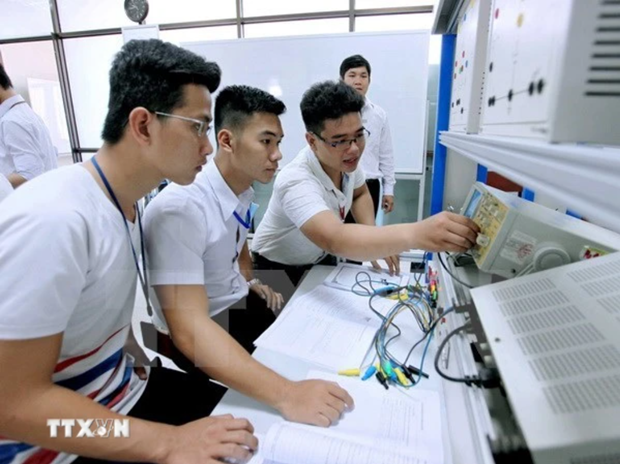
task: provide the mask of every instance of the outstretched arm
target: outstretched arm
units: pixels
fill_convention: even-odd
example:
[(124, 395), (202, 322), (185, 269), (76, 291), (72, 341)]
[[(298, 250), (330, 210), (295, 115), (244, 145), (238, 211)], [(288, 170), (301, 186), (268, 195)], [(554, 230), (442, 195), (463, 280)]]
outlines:
[(344, 224), (330, 211), (323, 211), (313, 216), (301, 227), (301, 231), (314, 243), (321, 248), (335, 255), (359, 261), (373, 260), (398, 254), (406, 250), (417, 248), (429, 251), (447, 251), (464, 252), (474, 245), (479, 228), (474, 222), (463, 216), (452, 213), (443, 212), (419, 222), (378, 227), (356, 224)]
[(353, 401), (347, 392), (334, 383), (317, 380), (310, 380), (297, 382), (289, 381), (257, 361), (223, 329), (208, 316), (208, 297), (203, 285), (158, 285), (155, 289), (176, 347), (199, 368), (217, 380), (236, 390), (276, 409), (288, 420), (322, 426), (327, 426), (336, 421), (347, 407), (353, 407)]

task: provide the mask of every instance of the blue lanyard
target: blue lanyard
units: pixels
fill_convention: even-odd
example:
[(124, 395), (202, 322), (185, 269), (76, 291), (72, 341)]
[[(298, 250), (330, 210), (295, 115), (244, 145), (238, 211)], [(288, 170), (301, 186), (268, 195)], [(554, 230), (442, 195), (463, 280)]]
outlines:
[(135, 203), (134, 206), (137, 216), (139, 226), (142, 258), (142, 262), (144, 273), (144, 277), (140, 271), (139, 263), (136, 251), (134, 247), (130, 231), (126, 219), (119, 202), (112, 189), (107, 179), (94, 156), (91, 160), (107, 190), (116, 207), (120, 213), (128, 235), (136, 268), (146, 301), (148, 315), (152, 316), (152, 311), (148, 293), (148, 275), (146, 269), (146, 263), (142, 224), (140, 210)]
[(236, 211), (232, 213), (237, 220), (245, 229), (249, 230), (251, 226), (251, 216), (250, 207), (246, 213), (246, 217), (245, 222)]

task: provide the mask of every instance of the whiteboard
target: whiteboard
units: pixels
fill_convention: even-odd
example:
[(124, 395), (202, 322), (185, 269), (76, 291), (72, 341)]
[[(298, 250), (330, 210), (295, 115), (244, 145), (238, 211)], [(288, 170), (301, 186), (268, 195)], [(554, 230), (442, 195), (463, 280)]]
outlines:
[(220, 89), (232, 84), (247, 85), (267, 90), (285, 103), (288, 109), (281, 119), (285, 136), (281, 146), (283, 157), (280, 168), (289, 163), (305, 145), (305, 131), (299, 106), (303, 94), (312, 84), (329, 79), (339, 80), (339, 68), (343, 59), (354, 54), (361, 54), (370, 62), (372, 70), (368, 99), (384, 108), (388, 116), (393, 142), (396, 173), (421, 174), (424, 169), (426, 110), (428, 79), (428, 63), (429, 31), (410, 31), (406, 32), (371, 33), (354, 33), (312, 36), (247, 39), (187, 43), (182, 46), (207, 59), (218, 63), (222, 70), (222, 82)]

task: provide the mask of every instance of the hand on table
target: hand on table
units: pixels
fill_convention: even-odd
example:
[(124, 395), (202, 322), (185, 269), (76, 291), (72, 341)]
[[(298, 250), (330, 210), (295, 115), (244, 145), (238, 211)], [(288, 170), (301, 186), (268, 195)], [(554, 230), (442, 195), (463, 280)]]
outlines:
[(324, 427), (328, 427), (338, 421), (344, 411), (353, 409), (354, 403), (350, 395), (336, 383), (322, 380), (305, 380), (291, 383), (276, 407), (287, 420)]
[[(398, 255), (394, 255), (383, 258), (388, 266), (387, 270), (391, 276), (400, 274), (400, 260)], [(386, 271), (379, 264), (377, 261), (371, 261), (373, 268), (379, 272)]]
[(170, 441), (172, 445), (163, 462), (167, 464), (175, 464), (198, 463), (212, 464), (221, 463), (222, 460), (239, 463), (247, 462), (258, 448), (258, 439), (253, 435), (254, 429), (247, 419), (237, 419), (230, 415), (203, 418), (175, 428), (173, 436)]

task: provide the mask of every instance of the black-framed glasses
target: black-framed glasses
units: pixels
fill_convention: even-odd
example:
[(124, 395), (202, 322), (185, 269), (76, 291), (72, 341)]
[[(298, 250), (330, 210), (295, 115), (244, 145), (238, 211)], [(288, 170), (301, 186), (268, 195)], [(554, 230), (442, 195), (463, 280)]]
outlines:
[(317, 134), (313, 132), (311, 133), (314, 135), (320, 140), (326, 144), (338, 150), (344, 151), (350, 147), (354, 142), (359, 145), (360, 142), (365, 142), (365, 139), (371, 135), (369, 131), (364, 127), (361, 134), (353, 138), (349, 139), (341, 140), (333, 142), (325, 140), (324, 138)]
[(154, 114), (165, 117), (180, 119), (185, 121), (192, 122), (196, 130), (199, 137), (207, 137), (211, 131), (211, 127), (207, 121), (201, 120), (196, 119), (178, 115), (161, 112), (155, 111)]

